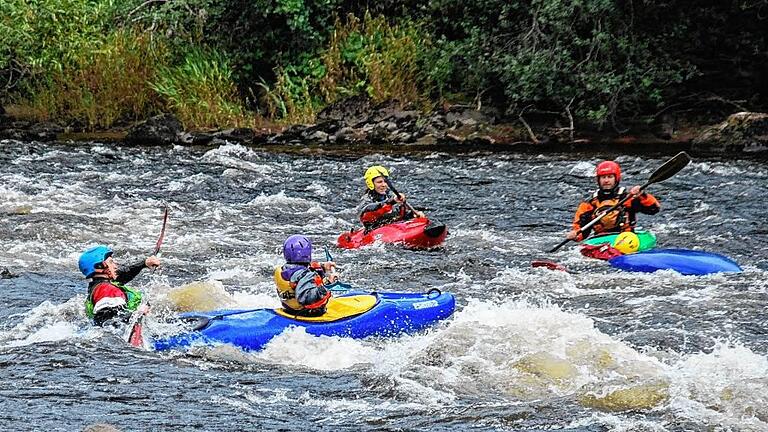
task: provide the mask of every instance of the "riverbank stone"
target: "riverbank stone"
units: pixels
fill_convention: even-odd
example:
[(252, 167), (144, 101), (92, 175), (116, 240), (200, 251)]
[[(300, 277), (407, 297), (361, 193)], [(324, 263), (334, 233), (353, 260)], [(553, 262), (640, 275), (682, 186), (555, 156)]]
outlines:
[(26, 121), (14, 121), (4, 116), (0, 116), (0, 139), (11, 139), (23, 141), (31, 141), (46, 142), (55, 141), (60, 133), (64, 131), (62, 127), (54, 123), (48, 122), (33, 123)]
[(728, 152), (761, 153), (768, 152), (768, 114), (753, 112), (739, 112), (729, 116), (724, 122), (706, 129), (692, 141), (692, 150), (705, 153), (724, 153)]
[(124, 144), (135, 145), (170, 145), (183, 143), (182, 139), (183, 127), (180, 121), (174, 116), (170, 114), (163, 114), (153, 117), (130, 128), (124, 140)]

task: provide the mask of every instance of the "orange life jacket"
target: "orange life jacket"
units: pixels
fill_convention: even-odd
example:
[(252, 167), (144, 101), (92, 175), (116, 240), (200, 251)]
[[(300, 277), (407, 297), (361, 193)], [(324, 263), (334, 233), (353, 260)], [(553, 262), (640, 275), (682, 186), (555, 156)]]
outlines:
[[(593, 226), (594, 233), (631, 231), (632, 227), (629, 220), (629, 216), (623, 204), (609, 213)], [(615, 205), (626, 196), (626, 191), (624, 187), (620, 187), (613, 198), (599, 200), (599, 190), (594, 192), (589, 203), (594, 207), (593, 218), (597, 217), (607, 210)]]

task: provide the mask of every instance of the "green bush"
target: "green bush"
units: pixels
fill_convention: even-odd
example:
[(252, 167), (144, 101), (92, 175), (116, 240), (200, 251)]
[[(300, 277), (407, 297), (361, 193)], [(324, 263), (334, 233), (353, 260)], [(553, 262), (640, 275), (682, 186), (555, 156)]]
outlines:
[(84, 55), (100, 48), (105, 41), (120, 3), (113, 0), (46, 0), (36, 1), (14, 0), (4, 0), (0, 5), (0, 68), (5, 68), (12, 62), (26, 74), (36, 75), (41, 74), (45, 75), (52, 71), (63, 71), (65, 67), (81, 61)]

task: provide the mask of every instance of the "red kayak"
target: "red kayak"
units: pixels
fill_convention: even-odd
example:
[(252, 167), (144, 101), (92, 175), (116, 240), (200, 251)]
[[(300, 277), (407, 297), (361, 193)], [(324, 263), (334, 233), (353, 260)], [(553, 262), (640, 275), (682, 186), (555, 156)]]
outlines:
[(365, 234), (363, 229), (341, 234), (338, 238), (337, 243), (339, 247), (347, 249), (358, 248), (379, 241), (385, 243), (398, 243), (410, 248), (419, 249), (426, 249), (436, 247), (443, 243), (448, 233), (446, 226), (442, 223), (424, 218), (415, 218), (410, 220), (398, 222), (380, 227)]

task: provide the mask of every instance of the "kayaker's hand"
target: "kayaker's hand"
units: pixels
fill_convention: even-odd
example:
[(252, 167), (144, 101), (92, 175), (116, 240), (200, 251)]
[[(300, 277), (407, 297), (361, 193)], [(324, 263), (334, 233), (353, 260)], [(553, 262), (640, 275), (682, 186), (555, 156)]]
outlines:
[(579, 234), (579, 230), (572, 230), (567, 233), (566, 238), (570, 240), (576, 240)]
[(401, 204), (405, 202), (406, 198), (405, 194), (400, 193), (399, 195), (395, 197), (395, 201), (398, 203), (402, 203)]
[(161, 263), (159, 258), (153, 255), (147, 258), (146, 258), (144, 263), (146, 267), (151, 268), (155, 268), (160, 267)]
[(426, 216), (423, 212), (416, 210), (414, 210), (414, 213), (416, 217), (422, 218), (426, 218)]
[(335, 262), (331, 261), (326, 261), (328, 262), (324, 262), (320, 263), (321, 266), (325, 273), (331, 273), (335, 272), (336, 264)]
[(636, 185), (629, 189), (629, 194), (635, 196), (639, 196), (642, 192), (642, 191), (639, 185)]
[(328, 285), (332, 284), (338, 281), (339, 278), (337, 273), (333, 272), (331, 272), (326, 274), (325, 279)]

